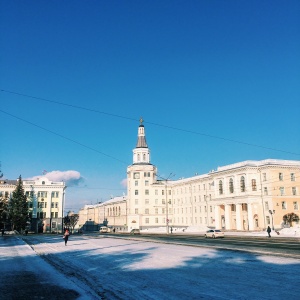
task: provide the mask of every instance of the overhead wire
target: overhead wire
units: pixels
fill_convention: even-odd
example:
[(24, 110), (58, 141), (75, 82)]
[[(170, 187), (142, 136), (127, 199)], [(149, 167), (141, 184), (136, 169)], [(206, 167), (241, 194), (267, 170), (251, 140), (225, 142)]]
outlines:
[[(172, 126), (157, 123), (149, 121), (144, 121), (145, 124), (147, 124), (165, 128), (192, 134), (199, 135), (207, 137), (221, 140), (225, 141), (244, 145), (278, 152), (295, 155), (300, 156), (300, 153), (293, 152), (275, 148), (260, 145), (241, 141), (222, 137), (205, 133), (203, 133), (187, 129), (180, 128)], [(12, 94), (23, 97), (46, 102), (78, 109), (87, 111), (100, 114), (107, 115), (113, 117), (125, 119), (132, 121), (138, 121), (138, 119), (133, 118), (119, 115), (115, 114), (88, 108), (81, 106), (61, 102), (44, 98), (33, 96), (12, 91), (1, 89), (0, 91), (6, 93)]]
[(128, 163), (108, 154), (107, 154), (96, 149), (86, 145), (73, 139), (67, 137), (63, 135), (53, 131), (41, 126), (36, 124), (32, 122), (19, 117), (0, 109), (0, 113), (1, 112), (10, 116), (14, 118), (22, 121), (36, 127), (52, 134), (60, 137), (64, 139), (72, 142), (83, 147), (93, 151), (99, 154), (103, 155), (112, 159), (120, 162), (127, 165)]

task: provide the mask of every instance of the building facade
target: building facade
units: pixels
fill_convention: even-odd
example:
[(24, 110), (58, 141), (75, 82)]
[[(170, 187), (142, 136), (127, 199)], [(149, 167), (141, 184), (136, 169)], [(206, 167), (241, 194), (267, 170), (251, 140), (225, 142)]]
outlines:
[[(85, 220), (96, 221), (97, 224), (107, 224), (122, 230), (130, 231), (135, 228), (143, 229), (164, 226), (169, 233), (169, 226), (183, 228), (190, 226), (211, 227), (227, 230), (262, 230), (269, 226), (277, 229), (282, 227), (283, 216), (290, 212), (299, 215), (300, 198), (299, 194), (300, 184), (299, 178), (300, 172), (300, 161), (270, 159), (258, 161), (246, 161), (221, 167), (206, 174), (198, 175), (188, 178), (176, 180), (172, 180), (157, 177), (157, 167), (151, 164), (150, 151), (147, 145), (144, 126), (141, 121), (138, 130), (138, 137), (137, 144), (133, 151), (133, 164), (127, 167), (127, 196), (122, 197), (122, 202), (119, 197), (97, 205), (85, 207), (80, 211), (81, 223)], [(97, 209), (95, 217), (91, 215), (87, 216), (89, 210)]]
[[(65, 194), (66, 186), (64, 182), (55, 182), (48, 180), (45, 176), (34, 180), (23, 180), (23, 186), (28, 203), (29, 209), (29, 220), (28, 227), (35, 232), (62, 232), (64, 214)], [(9, 199), (15, 189), (17, 184), (17, 180), (0, 180), (0, 197)]]

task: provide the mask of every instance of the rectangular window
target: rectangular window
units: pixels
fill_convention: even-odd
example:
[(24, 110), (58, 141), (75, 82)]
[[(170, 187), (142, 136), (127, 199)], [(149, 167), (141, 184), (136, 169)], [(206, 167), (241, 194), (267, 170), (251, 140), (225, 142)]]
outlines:
[(145, 195), (149, 195), (149, 190), (145, 190)]
[(135, 186), (138, 186), (138, 181), (136, 179), (135, 184)]
[[(55, 218), (58, 218), (58, 212), (55, 212)], [(45, 216), (46, 218), (46, 215)]]
[(252, 184), (252, 191), (256, 191), (257, 189), (256, 184), (256, 180), (254, 179), (253, 178), (251, 182)]
[(51, 203), (51, 208), (54, 208), (54, 202)]
[(162, 208), (162, 214), (165, 214), (165, 208)]
[(164, 195), (165, 194), (163, 189), (162, 191), (162, 195)]
[(138, 205), (138, 199), (135, 199), (135, 205)]
[(284, 187), (280, 187), (280, 195), (283, 196), (284, 194)]
[(155, 205), (158, 205), (158, 199), (155, 199)]
[(135, 195), (138, 195), (138, 190), (135, 190)]
[(58, 202), (55, 202), (55, 208), (58, 208)]
[(282, 209), (285, 209), (283, 210), (287, 209), (287, 205), (285, 201), (282, 201)]
[(268, 216), (266, 216), (266, 221), (267, 225), (270, 225), (270, 217)]
[(298, 210), (298, 202), (293, 202), (293, 204), (294, 210)]
[(266, 181), (267, 180), (266, 173), (263, 173), (263, 181)]
[(158, 214), (158, 208), (155, 208), (155, 214)]
[(155, 218), (155, 222), (157, 225), (158, 221), (158, 218)]
[(210, 206), (210, 212), (212, 212), (212, 206)]
[(158, 190), (155, 190), (155, 195), (158, 195)]
[(279, 180), (282, 181), (283, 181), (283, 173), (279, 173)]
[(145, 210), (145, 214), (149, 214), (149, 209), (147, 207)]
[(138, 214), (138, 208), (135, 208), (135, 214)]
[(149, 199), (145, 199), (145, 203), (146, 205), (149, 204)]
[(145, 186), (149, 186), (149, 181), (147, 179), (145, 182)]
[(295, 181), (295, 174), (293, 173), (289, 174), (291, 175), (291, 181)]
[(146, 224), (149, 224), (149, 218), (146, 218), (145, 221)]
[(52, 198), (58, 198), (59, 196), (59, 192), (52, 192), (51, 195)]
[(264, 187), (264, 195), (268, 195), (268, 191), (267, 187)]
[(295, 196), (296, 194), (296, 187), (292, 187), (292, 195)]
[(269, 206), (268, 202), (265, 202), (265, 209), (268, 210), (269, 210)]
[(51, 212), (51, 218), (54, 218), (54, 212)]

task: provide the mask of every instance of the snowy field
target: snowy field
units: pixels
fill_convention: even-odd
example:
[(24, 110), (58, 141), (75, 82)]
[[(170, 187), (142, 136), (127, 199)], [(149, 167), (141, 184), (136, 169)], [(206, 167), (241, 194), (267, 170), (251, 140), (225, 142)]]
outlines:
[[(61, 236), (43, 235), (33, 235), (26, 237), (11, 236), (6, 238), (0, 238), (0, 251), (2, 276), (0, 283), (2, 299), (21, 299), (20, 297), (10, 298), (12, 289), (6, 286), (7, 282), (4, 278), (11, 272), (15, 274), (25, 274), (24, 286), (30, 290), (30, 297), (22, 296), (22, 299), (126, 299), (170, 299), (174, 300), (193, 299), (298, 299), (300, 294), (300, 261), (296, 259), (264, 255), (197, 247), (149, 242), (134, 237), (125, 239), (108, 236), (72, 236), (66, 247)], [(43, 290), (50, 286), (53, 294), (42, 293), (35, 296), (36, 283), (31, 286), (32, 282), (25, 278), (34, 278), (41, 281), (40, 286)], [(18, 282), (12, 282), (13, 287), (18, 287)], [(19, 294), (20, 290), (16, 288), (14, 292)], [(60, 292), (55, 292), (58, 287)]]

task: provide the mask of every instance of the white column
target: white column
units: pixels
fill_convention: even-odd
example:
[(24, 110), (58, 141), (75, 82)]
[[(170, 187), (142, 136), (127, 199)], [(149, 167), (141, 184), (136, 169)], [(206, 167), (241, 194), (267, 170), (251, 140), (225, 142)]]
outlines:
[(240, 204), (236, 204), (236, 229), (239, 230), (243, 230), (242, 225), (242, 215), (241, 213), (242, 209), (242, 205)]
[(231, 205), (227, 205), (229, 204), (225, 205), (225, 228), (226, 230), (230, 230), (231, 228)]
[(220, 212), (220, 206), (218, 205), (216, 206), (215, 207), (215, 227), (216, 229), (220, 229), (221, 227), (221, 222), (220, 217), (221, 219)]
[(249, 204), (247, 205), (248, 209), (248, 218), (249, 230), (254, 230), (253, 215), (253, 211), (252, 204)]

